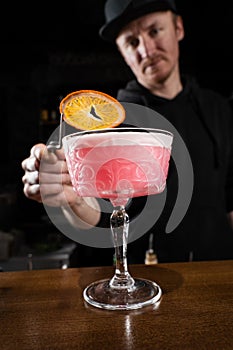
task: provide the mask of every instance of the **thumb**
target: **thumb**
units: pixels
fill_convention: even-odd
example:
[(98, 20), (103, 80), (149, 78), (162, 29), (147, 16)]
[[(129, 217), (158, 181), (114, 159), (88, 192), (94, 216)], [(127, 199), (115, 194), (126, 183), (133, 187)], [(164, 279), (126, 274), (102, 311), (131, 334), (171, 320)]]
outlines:
[(57, 157), (55, 153), (53, 152), (49, 152), (45, 144), (37, 144), (32, 148), (31, 153), (33, 155), (40, 161), (41, 161), (43, 157), (43, 161), (53, 164), (57, 162)]

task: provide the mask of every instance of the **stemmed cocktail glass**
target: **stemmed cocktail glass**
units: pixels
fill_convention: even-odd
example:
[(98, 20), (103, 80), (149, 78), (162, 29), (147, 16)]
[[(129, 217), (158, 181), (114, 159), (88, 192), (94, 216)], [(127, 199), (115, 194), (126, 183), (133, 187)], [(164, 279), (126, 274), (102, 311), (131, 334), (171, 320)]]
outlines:
[(73, 187), (79, 197), (96, 197), (109, 199), (112, 204), (113, 209), (110, 220), (110, 224), (115, 250), (115, 272), (112, 278), (97, 281), (86, 287), (83, 293), (84, 300), (95, 307), (112, 310), (119, 310), (136, 309), (156, 303), (161, 298), (162, 292), (160, 286), (155, 282), (141, 278), (133, 278), (128, 271), (127, 260), (127, 246), (129, 219), (125, 207), (130, 198), (135, 197), (161, 193), (165, 189), (173, 136), (170, 132), (157, 129), (121, 127), (78, 132), (63, 138), (63, 145)]

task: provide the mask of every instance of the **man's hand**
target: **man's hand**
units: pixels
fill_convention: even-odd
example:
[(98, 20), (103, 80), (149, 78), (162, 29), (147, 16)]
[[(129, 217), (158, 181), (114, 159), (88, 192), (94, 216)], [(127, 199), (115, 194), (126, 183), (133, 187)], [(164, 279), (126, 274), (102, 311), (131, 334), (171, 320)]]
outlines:
[(81, 198), (74, 192), (69, 174), (65, 157), (63, 150), (58, 150), (54, 153), (48, 151), (46, 145), (42, 144), (37, 144), (32, 147), (29, 157), (22, 161), (22, 168), (24, 169), (25, 173), (22, 179), (24, 186), (24, 194), (28, 198), (52, 207), (60, 207), (68, 221), (74, 226), (86, 229), (90, 228), (96, 225), (100, 218), (100, 208), (98, 203), (95, 198)]
[(25, 173), (22, 179), (24, 186), (24, 194), (29, 198), (50, 206), (58, 207), (69, 204), (77, 203), (77, 195), (73, 190), (63, 150), (59, 150), (54, 153), (48, 151), (46, 145), (42, 144), (37, 144), (32, 147), (29, 157), (22, 161), (22, 168), (24, 169)]

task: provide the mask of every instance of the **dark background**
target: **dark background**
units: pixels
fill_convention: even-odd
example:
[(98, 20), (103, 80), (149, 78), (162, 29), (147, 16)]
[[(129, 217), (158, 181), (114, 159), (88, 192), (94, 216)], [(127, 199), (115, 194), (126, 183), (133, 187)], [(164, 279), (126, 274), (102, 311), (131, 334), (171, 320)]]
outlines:
[[(4, 4), (2, 8), (2, 16), (0, 36), (1, 53), (0, 58), (0, 100), (1, 136), (0, 140), (1, 150), (0, 194), (8, 192), (13, 193), (16, 199), (16, 210), (10, 212), (8, 219), (8, 226), (14, 225), (14, 221), (33, 220), (40, 214), (41, 206), (25, 198), (23, 193), (21, 161), (29, 155), (30, 148), (37, 142), (46, 141), (48, 136), (55, 127), (54, 124), (41, 125), (41, 110), (46, 108), (50, 120), (52, 110), (58, 112), (60, 99), (72, 91), (83, 89), (94, 89), (115, 95), (118, 88), (124, 86), (131, 74), (124, 64), (114, 46), (101, 40), (98, 35), (98, 30), (104, 21), (103, 8), (104, 0), (84, 0), (86, 1), (65, 2), (61, 5), (45, 2), (32, 2), (25, 6), (22, 2)], [(232, 45), (233, 28), (232, 24), (233, 14), (233, 6), (232, 2), (193, 1), (177, 0), (177, 5), (180, 13), (183, 17), (186, 34), (185, 38), (181, 44), (181, 71), (195, 75), (202, 86), (214, 89), (229, 98), (233, 89), (232, 64), (233, 60)]]

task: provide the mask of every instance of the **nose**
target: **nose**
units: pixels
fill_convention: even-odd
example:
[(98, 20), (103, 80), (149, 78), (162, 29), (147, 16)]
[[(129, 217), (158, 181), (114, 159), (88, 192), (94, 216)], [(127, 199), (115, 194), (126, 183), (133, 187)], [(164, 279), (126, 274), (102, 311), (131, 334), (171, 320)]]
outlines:
[(149, 57), (155, 52), (156, 44), (155, 46), (155, 42), (152, 37), (146, 36), (142, 36), (139, 41), (138, 49), (138, 53), (139, 53), (142, 59)]

